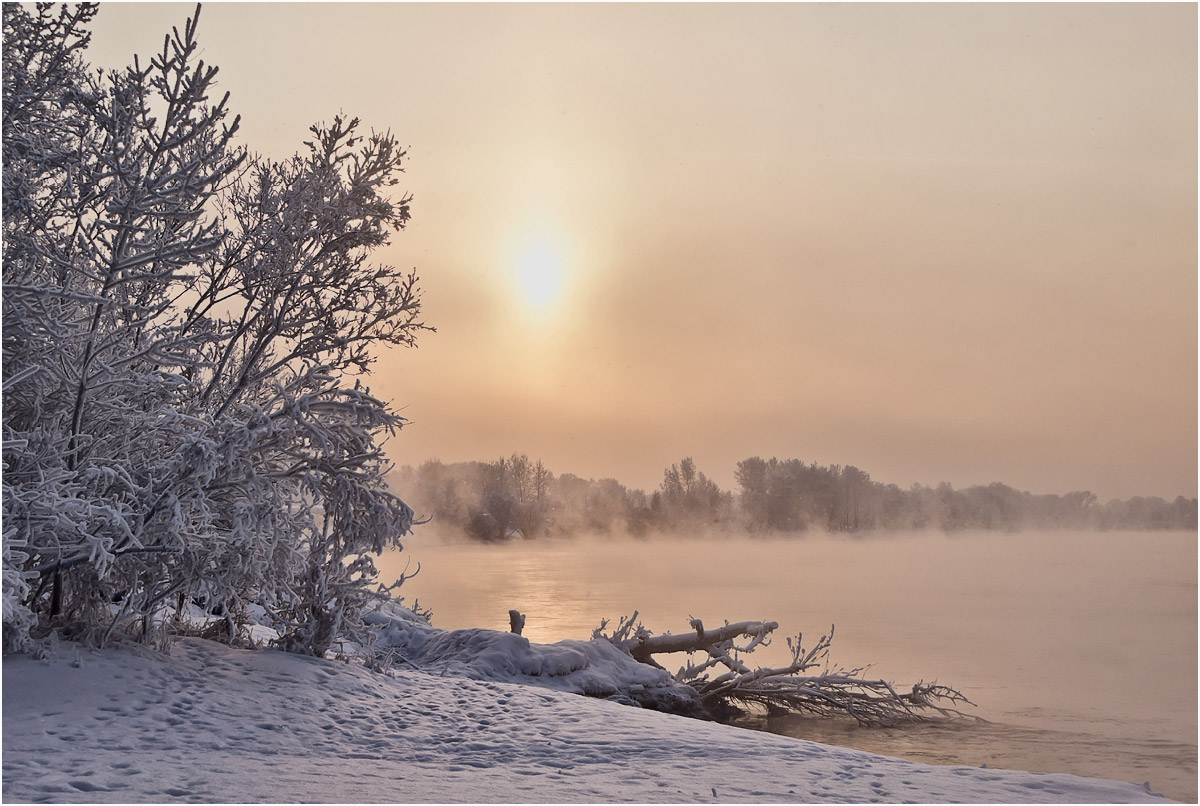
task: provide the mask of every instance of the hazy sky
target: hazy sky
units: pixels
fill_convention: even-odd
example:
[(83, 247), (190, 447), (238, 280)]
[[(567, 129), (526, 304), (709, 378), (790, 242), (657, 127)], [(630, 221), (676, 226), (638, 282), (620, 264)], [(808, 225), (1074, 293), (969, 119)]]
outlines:
[[(687, 455), (722, 486), (732, 487), (735, 461), (754, 455), (857, 465), (882, 482), (971, 485), (998, 480), (1040, 493), (1086, 488), (1108, 496), (1197, 494), (1197, 10), (1195, 5), (695, 5), (219, 4), (204, 6), (199, 37), (243, 121), (242, 143), (278, 158), (300, 149), (310, 124), (344, 111), (410, 145), (406, 189), (414, 195), (413, 220), (381, 260), (420, 271), (428, 321), (440, 331), (380, 359), (372, 387), (403, 409), (412, 424), (389, 445), (397, 463), (495, 458), (518, 450), (554, 469), (654, 488), (665, 466)], [(105, 3), (95, 22), (91, 62), (114, 68), (154, 49), (192, 6)]]

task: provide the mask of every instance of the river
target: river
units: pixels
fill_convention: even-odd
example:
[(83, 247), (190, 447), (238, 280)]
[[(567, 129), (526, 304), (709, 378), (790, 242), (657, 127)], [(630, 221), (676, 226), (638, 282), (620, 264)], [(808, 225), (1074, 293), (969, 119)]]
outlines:
[(1139, 782), (1185, 803), (1197, 800), (1197, 536), (1195, 532), (1113, 533), (1063, 531), (1007, 533), (890, 533), (873, 536), (836, 536), (535, 540), (496, 545), (439, 542), (415, 535), (401, 554), (380, 558), (382, 576), (394, 576), (410, 561), (422, 571), (402, 588), (406, 600), (432, 609), (434, 625), (448, 629), (479, 627), (507, 630), (510, 607), (527, 614), (525, 635), (536, 643), (588, 637), (602, 618), (616, 619), (636, 609), (652, 632), (686, 632), (692, 615), (710, 626), (747, 619), (778, 620), (780, 638), (749, 657), (750, 665), (784, 665), (789, 659), (783, 637), (804, 631), (806, 647), (836, 623), (831, 661), (845, 667), (871, 665), (871, 674), (900, 684), (936, 680), (966, 693), (988, 723), (891, 729), (861, 728), (835, 720), (790, 717), (748, 720), (749, 727), (926, 762), (1061, 772)]

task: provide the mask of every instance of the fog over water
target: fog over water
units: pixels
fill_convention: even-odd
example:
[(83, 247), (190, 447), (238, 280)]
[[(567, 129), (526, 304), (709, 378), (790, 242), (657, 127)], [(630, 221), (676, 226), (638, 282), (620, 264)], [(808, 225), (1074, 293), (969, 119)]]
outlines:
[(784, 665), (789, 659), (783, 637), (803, 630), (807, 646), (836, 623), (831, 661), (847, 667), (873, 664), (870, 674), (904, 684), (935, 679), (963, 690), (992, 725), (883, 730), (808, 719), (757, 720), (756, 727), (933, 763), (1033, 769), (1145, 782), (1177, 800), (1196, 800), (1197, 546), (1195, 532), (1103, 533), (1062, 531), (1011, 533), (905, 533), (874, 537), (808, 535), (798, 538), (722, 537), (643, 540), (598, 538), (487, 545), (437, 542), (418, 533), (402, 553), (381, 559), (382, 577), (394, 576), (409, 560), (421, 562), (422, 572), (403, 587), (405, 597), (433, 610), (433, 624), (443, 628), (489, 627), (506, 631), (510, 607), (527, 613), (526, 636), (535, 643), (588, 637), (602, 618), (616, 619), (636, 609), (653, 632), (687, 632), (689, 615), (715, 627), (725, 620), (764, 619), (780, 622), (779, 639), (750, 656), (750, 665)]

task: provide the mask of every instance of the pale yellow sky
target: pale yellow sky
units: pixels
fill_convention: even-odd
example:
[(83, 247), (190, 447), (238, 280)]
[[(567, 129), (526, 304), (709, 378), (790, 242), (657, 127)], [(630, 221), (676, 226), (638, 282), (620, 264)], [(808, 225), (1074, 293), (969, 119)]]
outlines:
[[(389, 446), (397, 463), (486, 459), (516, 451), (542, 458), (553, 469), (654, 488), (665, 466), (688, 454), (721, 485), (732, 488), (734, 463), (753, 454), (857, 465), (883, 482), (968, 485), (998, 480), (1039, 493), (1088, 488), (1102, 496), (1197, 494), (1197, 12), (1195, 4), (667, 5), (269, 4), (214, 3), (204, 6), (199, 37), (243, 121), (242, 143), (278, 158), (298, 150), (310, 124), (344, 110), (410, 145), (406, 189), (414, 194), (413, 222), (382, 258), (422, 274), (428, 320), (439, 328), (415, 349), (383, 356), (371, 384), (413, 421)], [(192, 6), (105, 3), (96, 20), (91, 61), (112, 68), (151, 51)], [(562, 273), (556, 295), (540, 306), (524, 295), (519, 274), (532, 255)]]

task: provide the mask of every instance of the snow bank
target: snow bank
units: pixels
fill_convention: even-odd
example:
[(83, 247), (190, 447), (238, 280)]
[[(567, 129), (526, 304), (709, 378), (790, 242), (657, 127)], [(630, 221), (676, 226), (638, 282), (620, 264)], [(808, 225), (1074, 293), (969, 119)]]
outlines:
[(698, 717), (705, 713), (695, 689), (678, 683), (664, 670), (638, 662), (608, 641), (565, 640), (552, 644), (535, 644), (520, 635), (483, 629), (443, 630), (434, 627), (405, 609), (388, 602), (366, 618), (376, 629), (377, 640), (371, 649), (378, 653), (394, 652), (399, 660), (414, 668), (471, 679), (519, 683), (652, 708), (661, 711)]
[[(353, 664), (266, 651), (239, 650), (197, 639), (180, 639), (166, 658), (135, 645), (93, 651), (64, 645), (47, 657), (9, 656), (3, 662), (3, 797), (5, 801), (108, 802), (1165, 802), (1139, 786), (1081, 777), (959, 767), (934, 767), (664, 714), (542, 688), (487, 679), (488, 674), (506, 674), (508, 661), (539, 672), (524, 678), (563, 682), (578, 673), (577, 660), (564, 645), (536, 660), (518, 661), (506, 650), (471, 669), (462, 656), (449, 653), (446, 668), (430, 674), (399, 667), (389, 676)], [(423, 646), (430, 655), (455, 645), (456, 639), (427, 634)], [(524, 646), (510, 639), (495, 639), (494, 647)], [(476, 674), (478, 679), (451, 676), (455, 668)], [(409, 647), (416, 650), (417, 631), (409, 631)]]

